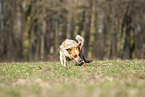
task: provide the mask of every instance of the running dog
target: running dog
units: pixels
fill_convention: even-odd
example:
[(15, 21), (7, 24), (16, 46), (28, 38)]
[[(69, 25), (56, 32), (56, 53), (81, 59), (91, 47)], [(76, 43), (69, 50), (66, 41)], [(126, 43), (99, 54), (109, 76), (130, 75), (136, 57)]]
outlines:
[(92, 59), (88, 60), (86, 59), (83, 50), (82, 52), (82, 47), (84, 43), (84, 38), (79, 35), (78, 35), (75, 37), (78, 42), (77, 44), (77, 42), (73, 40), (67, 39), (65, 41), (64, 40), (60, 46), (60, 52), (59, 50), (60, 56), (61, 65), (65, 67), (68, 60), (69, 61), (73, 59), (78, 63), (76, 64), (78, 64), (82, 66), (85, 66), (85, 63), (89, 63), (93, 61)]

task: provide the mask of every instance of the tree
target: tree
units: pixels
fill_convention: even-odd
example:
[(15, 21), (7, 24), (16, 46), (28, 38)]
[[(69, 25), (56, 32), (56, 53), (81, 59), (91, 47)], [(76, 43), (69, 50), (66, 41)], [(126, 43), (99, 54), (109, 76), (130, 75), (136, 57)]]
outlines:
[(94, 44), (96, 32), (95, 29), (95, 7), (96, 3), (95, 0), (91, 0), (91, 5), (90, 3), (91, 9), (91, 17), (90, 30), (90, 37), (89, 44), (88, 53), (88, 57), (91, 58), (92, 56), (93, 42)]

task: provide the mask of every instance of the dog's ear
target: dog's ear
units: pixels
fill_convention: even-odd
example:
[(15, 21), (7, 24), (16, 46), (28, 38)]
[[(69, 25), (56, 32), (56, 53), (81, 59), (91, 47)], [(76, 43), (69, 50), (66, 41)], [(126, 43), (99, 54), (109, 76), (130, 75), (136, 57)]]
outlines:
[(71, 49), (72, 48), (67, 48), (69, 49), (65, 49), (70, 53)]
[(81, 44), (80, 42), (76, 48), (80, 48)]

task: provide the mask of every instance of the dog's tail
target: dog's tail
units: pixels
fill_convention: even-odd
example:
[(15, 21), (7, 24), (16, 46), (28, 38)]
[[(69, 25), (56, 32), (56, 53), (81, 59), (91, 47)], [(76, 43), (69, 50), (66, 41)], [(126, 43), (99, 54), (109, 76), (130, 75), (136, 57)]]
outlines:
[(81, 49), (84, 43), (84, 38), (79, 35), (75, 35), (77, 36), (75, 37), (78, 42), (81, 43)]

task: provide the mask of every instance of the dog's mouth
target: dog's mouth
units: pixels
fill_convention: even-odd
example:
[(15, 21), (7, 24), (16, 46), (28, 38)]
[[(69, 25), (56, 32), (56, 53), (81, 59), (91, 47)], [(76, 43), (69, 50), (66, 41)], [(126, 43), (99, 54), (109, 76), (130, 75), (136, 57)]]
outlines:
[(80, 58), (74, 58), (74, 59), (77, 63), (78, 64), (82, 64), (84, 61)]
[(77, 64), (82, 64), (83, 62), (84, 61), (80, 62), (77, 62)]
[(83, 61), (81, 62), (77, 62), (76, 65), (79, 66), (85, 66), (85, 62)]

